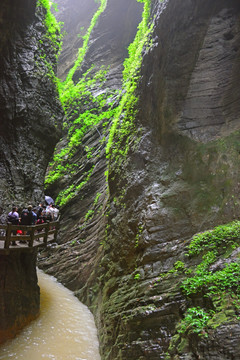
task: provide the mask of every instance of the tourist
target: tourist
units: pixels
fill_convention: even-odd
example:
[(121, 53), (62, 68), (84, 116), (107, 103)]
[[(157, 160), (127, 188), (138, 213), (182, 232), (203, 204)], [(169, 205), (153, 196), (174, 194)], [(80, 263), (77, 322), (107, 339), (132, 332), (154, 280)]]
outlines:
[[(30, 205), (22, 211), (21, 216), (21, 225), (26, 225), (28, 226), (33, 224), (34, 218), (32, 211), (32, 206)], [(23, 235), (25, 235), (28, 233), (25, 231), (23, 231)], [(26, 241), (22, 240), (24, 241), (19, 241), (22, 243), (26, 243)]]
[(37, 206), (37, 219), (40, 219), (38, 218), (42, 216), (43, 207), (42, 203), (38, 203), (40, 204)]
[(24, 225), (32, 225), (33, 223), (34, 216), (33, 215), (32, 210), (32, 206), (30, 205), (22, 211), (21, 216), (21, 224)]
[[(16, 206), (13, 206), (12, 209), (12, 211), (8, 213), (7, 220), (7, 222), (12, 224), (14, 225), (18, 225), (19, 223), (19, 215), (17, 211), (18, 210)], [(12, 241), (12, 245), (16, 245), (16, 242), (14, 241)], [(15, 230), (12, 232), (14, 236), (15, 234), (16, 236), (16, 232)]]
[(33, 217), (32, 225), (33, 224), (34, 226), (37, 222), (37, 209), (35, 208), (34, 207), (32, 211)]
[(46, 215), (47, 221), (50, 221), (50, 223), (53, 219), (53, 209), (52, 204), (51, 204), (47, 206), (46, 209)]
[(59, 216), (59, 210), (53, 203), (52, 207), (53, 221), (57, 221)]
[(44, 204), (43, 207), (41, 214), (42, 218), (44, 222), (45, 224), (47, 220), (46, 210), (46, 206)]

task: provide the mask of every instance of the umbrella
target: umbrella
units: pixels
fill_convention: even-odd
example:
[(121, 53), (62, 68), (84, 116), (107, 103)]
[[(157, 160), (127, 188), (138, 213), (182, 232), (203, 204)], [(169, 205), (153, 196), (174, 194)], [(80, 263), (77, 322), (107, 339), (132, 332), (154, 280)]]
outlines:
[(45, 201), (48, 205), (52, 203), (53, 204), (54, 204), (54, 200), (49, 196), (45, 196)]

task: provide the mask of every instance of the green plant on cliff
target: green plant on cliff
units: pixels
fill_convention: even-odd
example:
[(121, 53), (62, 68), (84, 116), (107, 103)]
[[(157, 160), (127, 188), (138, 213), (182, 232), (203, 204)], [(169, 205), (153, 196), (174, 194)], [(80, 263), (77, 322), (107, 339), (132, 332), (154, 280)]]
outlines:
[(177, 330), (179, 334), (194, 333), (200, 336), (208, 337), (207, 336), (207, 334), (205, 330), (209, 321), (212, 317), (212, 316), (215, 312), (211, 310), (207, 312), (203, 309), (199, 307), (190, 307), (192, 308), (188, 308), (183, 319), (178, 326)]
[[(84, 136), (89, 130), (95, 127), (98, 132), (98, 124), (103, 124), (102, 126), (114, 116), (114, 111), (113, 102), (117, 95), (115, 90), (110, 92), (104, 91), (100, 93), (100, 88), (104, 84), (108, 70), (103, 68), (96, 72), (94, 65), (82, 76), (80, 80), (74, 83), (73, 76), (79, 68), (86, 53), (91, 33), (100, 15), (104, 10), (108, 0), (98, 0), (99, 6), (91, 21), (90, 25), (83, 37), (83, 46), (79, 49), (78, 56), (74, 65), (67, 76), (66, 80), (62, 82), (58, 78), (53, 79), (57, 84), (60, 100), (64, 109), (66, 118), (64, 127), (68, 132), (66, 144), (60, 151), (55, 151), (53, 160), (49, 165), (49, 170), (45, 180), (46, 186), (54, 183), (60, 178), (64, 176), (69, 179), (75, 175), (78, 170), (77, 164), (72, 164), (71, 160), (81, 144)], [(85, 180), (79, 185), (72, 185), (60, 192), (57, 198), (57, 203), (63, 205), (79, 193), (80, 189), (85, 185), (90, 176), (87, 176)], [(46, 11), (46, 24), (49, 28), (49, 34), (54, 33), (53, 29), (56, 28), (57, 23), (50, 11), (50, 4), (48, 0), (43, 0), (38, 3), (45, 7)], [(87, 159), (91, 158), (89, 150), (87, 153)], [(97, 150), (96, 146), (95, 155)]]
[(96, 206), (97, 206), (99, 199), (101, 195), (102, 194), (98, 192), (96, 195), (96, 196), (93, 202), (93, 206), (92, 204), (93, 208), (87, 211), (89, 212), (86, 213), (84, 219), (86, 223), (87, 221), (92, 219), (94, 215)]
[(123, 80), (122, 91), (123, 89), (122, 97), (113, 119), (106, 148), (106, 153), (107, 157), (114, 156), (115, 161), (119, 161), (122, 157), (125, 157), (129, 149), (130, 142), (135, 130), (134, 123), (137, 111), (138, 98), (136, 92), (142, 60), (142, 53), (144, 48), (147, 47), (153, 27), (153, 25), (149, 25), (151, 1), (149, 0), (137, 0), (138, 2), (142, 2), (144, 6), (141, 23), (139, 24), (137, 33), (133, 42), (129, 45), (128, 50), (129, 56), (124, 60)]
[[(100, 15), (105, 9), (107, 2), (106, 0), (100, 0), (98, 10), (94, 15), (90, 25), (83, 38), (83, 46), (79, 51), (77, 60), (67, 76), (64, 82), (57, 80), (60, 99), (64, 108), (66, 117), (65, 127), (68, 131), (68, 138), (67, 143), (60, 151), (55, 153), (50, 169), (46, 178), (46, 185), (52, 184), (67, 173), (67, 176), (74, 175), (78, 168), (69, 164), (69, 161), (73, 156), (81, 143), (84, 136), (88, 130), (102, 122), (109, 123), (112, 121), (108, 142), (106, 148), (107, 157), (109, 157), (111, 147), (111, 154), (114, 154), (115, 160), (119, 161), (127, 154), (131, 140), (136, 129), (134, 126), (134, 120), (136, 116), (136, 107), (138, 100), (136, 93), (142, 59), (142, 52), (149, 44), (152, 26), (149, 26), (151, 0), (136, 0), (144, 4), (142, 20), (138, 27), (138, 31), (134, 40), (128, 49), (129, 54), (128, 58), (124, 61), (123, 80), (123, 88), (121, 94), (103, 93), (97, 97), (93, 95), (96, 85), (103, 84), (107, 73), (107, 69), (102, 69), (96, 73), (93, 66), (87, 71), (77, 83), (73, 83), (73, 76), (80, 67), (87, 50), (91, 33)], [(60, 198), (65, 195), (68, 200), (77, 193), (70, 188), (65, 189), (66, 193), (59, 194)], [(48, 14), (46, 18), (51, 19), (49, 4), (48, 0), (42, 0)], [(122, 96), (118, 106), (116, 99)], [(85, 108), (86, 110), (79, 113), (79, 109)], [(113, 142), (113, 138), (118, 138), (117, 142)], [(87, 108), (88, 103), (92, 105)], [(61, 204), (66, 203), (60, 200)]]
[(135, 247), (137, 248), (139, 245), (139, 240), (144, 228), (142, 224), (138, 226), (137, 235), (136, 233), (135, 242)]
[[(62, 36), (61, 31), (62, 23), (57, 21), (51, 10), (52, 3), (48, 0), (38, 0), (36, 7), (36, 14), (40, 15), (40, 17), (44, 16), (45, 34), (38, 38), (39, 46), (38, 50), (35, 54), (35, 74), (40, 78), (47, 77), (57, 88), (58, 84), (58, 80), (55, 73), (55, 65), (61, 50), (62, 42)], [(48, 49), (48, 51), (45, 50)], [(57, 126), (57, 124), (54, 125)]]
[[(239, 247), (240, 239), (240, 221), (235, 221), (228, 224), (218, 226), (212, 230), (201, 233), (194, 236), (188, 248), (187, 256), (191, 258), (201, 256), (201, 262), (192, 269), (194, 275), (183, 280), (181, 284), (181, 289), (186, 296), (191, 298), (195, 294), (201, 294), (210, 299), (214, 309), (207, 311), (207, 315), (203, 316), (204, 309), (198, 308), (186, 313), (185, 317), (182, 321), (178, 332), (182, 333), (188, 328), (189, 330), (191, 316), (196, 315), (195, 324), (198, 329), (191, 328), (191, 331), (200, 334), (208, 326), (215, 327), (230, 320), (234, 321), (239, 316), (240, 304), (240, 285), (239, 281), (240, 269), (240, 261), (230, 261), (231, 255), (235, 248)], [(221, 264), (219, 267), (211, 266), (221, 259)], [(205, 331), (203, 336), (208, 336)]]
[[(58, 151), (56, 150), (52, 161), (49, 166), (49, 171), (45, 180), (45, 184), (48, 185), (53, 183), (67, 173), (73, 175), (77, 169), (77, 167), (69, 165), (71, 159), (82, 143), (82, 139), (87, 132), (94, 127), (97, 129), (98, 124), (103, 124), (111, 119), (115, 112), (114, 103), (119, 93), (115, 91), (108, 92), (106, 91), (94, 96), (93, 93), (97, 90), (99, 91), (104, 84), (108, 70), (102, 68), (98, 71), (94, 73), (94, 66), (92, 66), (82, 77), (76, 84), (64, 90), (60, 97), (65, 113), (66, 119), (65, 124), (65, 128), (68, 132), (65, 146)], [(87, 106), (91, 103), (91, 107)]]
[(62, 38), (61, 32), (62, 22), (58, 22), (53, 14), (52, 15), (51, 8), (52, 4), (51, 1), (47, 0), (38, 0), (37, 3), (37, 7), (41, 6), (45, 9), (46, 13), (45, 18), (45, 23), (47, 30), (47, 32), (46, 36), (51, 40), (52, 44), (52, 45), (55, 49), (57, 54), (58, 55), (61, 49), (62, 42), (60, 41)]
[[(99, 6), (98, 10), (94, 14), (89, 27), (86, 32), (84, 36), (82, 36), (83, 40), (83, 44), (81, 48), (79, 48), (77, 58), (73, 66), (70, 70), (67, 76), (65, 81), (58, 81), (58, 88), (60, 100), (65, 110), (67, 106), (68, 107), (73, 104), (76, 100), (85, 95), (91, 95), (88, 89), (90, 85), (95, 84), (96, 82), (102, 74), (100, 70), (94, 77), (88, 77), (86, 84), (86, 75), (89, 75), (94, 66), (91, 67), (82, 77), (75, 85), (73, 78), (75, 73), (80, 67), (87, 51), (89, 46), (89, 41), (92, 31), (94, 28), (100, 15), (105, 9), (107, 4), (107, 0), (99, 0)], [(86, 98), (85, 101), (89, 102), (94, 99), (93, 98)]]
[(187, 279), (183, 281), (182, 288), (186, 295), (190, 295), (204, 291), (206, 297), (211, 297), (218, 294), (222, 292), (235, 292), (239, 297), (240, 293), (240, 286), (239, 282), (240, 268), (240, 263), (234, 262), (230, 264), (225, 264), (225, 267), (221, 270), (215, 272), (204, 270), (201, 272), (196, 272), (197, 274), (193, 277)]
[[(98, 10), (94, 15), (90, 25), (83, 39), (83, 46), (79, 51), (77, 60), (67, 76), (66, 80), (63, 82), (58, 81), (58, 87), (60, 99), (64, 108), (66, 117), (65, 126), (68, 130), (68, 136), (67, 145), (54, 155), (53, 161), (50, 165), (50, 170), (46, 178), (46, 185), (51, 184), (66, 174), (73, 174), (78, 169), (74, 166), (69, 165), (69, 161), (73, 156), (76, 150), (81, 143), (83, 137), (89, 129), (106, 120), (111, 121), (113, 119), (106, 151), (108, 157), (110, 148), (111, 148), (116, 157), (120, 158), (127, 153), (129, 146), (131, 134), (134, 132), (133, 122), (136, 115), (136, 105), (138, 100), (135, 94), (137, 85), (142, 58), (142, 50), (147, 46), (152, 27), (149, 27), (151, 0), (136, 0), (144, 4), (143, 15), (142, 20), (138, 27), (138, 31), (134, 41), (129, 47), (129, 57), (124, 61), (123, 82), (123, 90), (119, 104), (116, 108), (116, 99), (121, 95), (106, 92), (96, 97), (92, 94), (97, 84), (104, 84), (107, 70), (102, 69), (96, 73), (93, 66), (87, 71), (77, 83), (73, 83), (73, 76), (80, 67), (87, 50), (91, 33), (100, 15), (105, 9), (107, 2), (106, 0), (100, 0)], [(51, 19), (49, 3), (47, 0), (42, 0), (42, 5), (44, 5), (47, 11), (46, 23)], [(117, 146), (112, 147), (112, 141), (115, 133), (118, 133), (119, 142)], [(76, 193), (70, 189), (66, 190), (67, 200)], [(90, 108), (78, 114), (80, 108), (84, 106), (87, 108), (87, 104), (91, 104)], [(118, 127), (120, 119), (124, 115), (124, 121), (121, 121), (121, 126)], [(125, 149), (122, 145), (125, 138)]]
[(92, 166), (92, 167), (88, 172), (84, 174), (82, 181), (78, 184), (73, 184), (59, 193), (56, 199), (56, 204), (60, 205), (61, 206), (65, 205), (66, 203), (74, 197), (77, 196), (80, 191), (83, 187), (85, 185), (86, 185), (90, 178), (94, 170), (94, 166)]
[[(196, 334), (201, 337), (208, 337), (208, 330), (216, 328), (224, 323), (239, 321), (240, 311), (240, 284), (239, 282), (240, 268), (239, 256), (232, 256), (233, 250), (239, 247), (240, 239), (240, 221), (235, 221), (228, 224), (218, 226), (211, 230), (195, 235), (188, 247), (187, 257), (195, 262), (200, 258), (200, 262), (189, 269), (189, 265), (179, 262), (180, 268), (187, 268), (192, 271), (179, 273), (179, 285), (189, 304), (191, 301), (193, 306), (189, 306), (182, 319), (176, 326), (176, 333), (173, 337), (170, 343), (166, 359), (170, 359), (170, 354), (174, 354), (176, 347), (180, 353), (182, 347), (187, 346), (188, 339), (187, 334)], [(197, 296), (197, 299), (203, 298), (202, 306), (195, 306), (195, 300)], [(170, 275), (171, 270), (167, 273)], [(207, 301), (203, 300), (207, 297)], [(173, 271), (174, 275), (177, 272)]]
[(194, 236), (188, 248), (188, 256), (194, 256), (199, 254), (205, 251), (219, 251), (220, 248), (225, 249), (230, 246), (234, 248), (239, 245), (240, 231), (240, 221), (235, 221), (225, 225), (221, 225), (216, 227), (212, 230), (201, 233)]
[(80, 66), (83, 60), (85, 55), (88, 48), (89, 41), (92, 31), (96, 24), (98, 19), (101, 14), (105, 9), (107, 4), (107, 0), (99, 0), (100, 5), (98, 9), (94, 15), (92, 19), (89, 27), (87, 31), (83, 37), (83, 47), (79, 48), (77, 60), (76, 60), (74, 65), (68, 74), (65, 82), (64, 83), (64, 87), (67, 88), (72, 86), (72, 80), (73, 76), (76, 71)]
[[(101, 103), (98, 107), (96, 104), (99, 98), (95, 97), (95, 103), (96, 107), (93, 109), (87, 110), (79, 114), (77, 118), (71, 122), (69, 121), (67, 126), (68, 128), (67, 144), (58, 152), (56, 150), (54, 155), (53, 160), (49, 165), (50, 169), (45, 180), (46, 185), (54, 183), (58, 179), (64, 176), (66, 173), (74, 175), (78, 168), (74, 164), (70, 165), (70, 160), (74, 155), (79, 148), (79, 145), (81, 145), (84, 135), (91, 129), (95, 126), (97, 130), (98, 123), (99, 125), (112, 117), (114, 113), (114, 108), (111, 108), (111, 104), (108, 104), (109, 108), (105, 111), (101, 111), (103, 104), (106, 99), (101, 98)], [(86, 155), (89, 160), (90, 155), (87, 151)]]

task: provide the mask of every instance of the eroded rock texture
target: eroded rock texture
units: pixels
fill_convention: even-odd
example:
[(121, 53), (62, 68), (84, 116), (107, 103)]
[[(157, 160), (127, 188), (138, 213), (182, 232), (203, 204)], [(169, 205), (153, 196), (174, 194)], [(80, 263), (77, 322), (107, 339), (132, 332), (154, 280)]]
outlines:
[[(44, 23), (44, 11), (40, 8), (35, 12), (36, 1), (24, 0), (2, 1), (1, 3), (0, 16), (1, 35), (0, 44), (0, 205), (4, 210), (5, 216), (11, 209), (12, 205), (25, 206), (29, 203), (36, 204), (43, 198), (43, 185), (46, 168), (60, 134), (62, 115), (62, 111), (58, 101), (55, 86), (48, 75), (49, 71), (47, 63), (56, 64), (56, 56), (46, 35), (46, 29)], [(15, 335), (17, 331), (38, 315), (39, 311), (39, 288), (37, 284), (36, 267), (36, 253), (12, 253), (0, 256), (0, 342)]]
[(65, 79), (69, 71), (73, 65), (77, 57), (78, 53), (78, 49), (82, 46), (83, 42), (82, 37), (85, 33), (90, 24), (90, 22), (94, 13), (98, 7), (97, 3), (93, 0), (61, 0), (56, 2), (57, 6), (57, 12), (54, 14), (57, 16), (58, 20), (64, 22), (64, 27), (65, 35), (63, 39), (63, 45), (61, 53), (59, 57), (58, 66), (58, 75), (61, 79)]
[[(47, 190), (55, 199), (61, 190), (66, 189), (70, 186), (84, 182), (88, 171), (94, 168), (92, 175), (87, 183), (76, 196), (61, 209), (61, 226), (59, 242), (64, 244), (49, 261), (43, 254), (43, 261), (40, 266), (52, 273), (57, 273), (61, 282), (72, 289), (82, 288), (86, 283), (99, 260), (99, 244), (104, 237), (106, 222), (105, 215), (107, 211), (108, 192), (105, 173), (107, 169), (104, 135), (103, 121), (93, 127), (84, 137), (71, 160), (67, 160), (66, 164), (76, 164), (77, 172), (72, 178), (68, 173), (58, 181), (49, 186)], [(118, 0), (108, 1), (105, 11), (99, 19), (91, 37), (90, 45), (82, 65), (74, 75), (74, 81), (78, 80), (81, 75), (95, 63), (97, 71), (103, 64), (110, 67), (104, 87), (98, 82), (93, 90), (93, 95), (113, 89), (120, 89), (122, 82), (122, 63), (126, 54), (126, 49), (133, 40), (137, 30), (137, 26), (141, 19), (142, 5), (134, 0), (122, 2), (121, 7)], [(59, 19), (64, 20), (67, 15), (67, 20), (78, 11), (79, 3), (67, 8), (68, 2), (61, 2), (59, 8)], [(95, 210), (93, 219), (86, 224), (85, 217), (88, 211), (93, 211), (93, 204), (97, 194), (101, 194)], [(67, 145), (67, 133), (57, 145), (57, 150)], [(88, 103), (81, 106), (81, 113), (93, 105)], [(93, 150), (94, 155), (89, 158), (86, 151), (86, 147)], [(85, 4), (81, 8), (84, 14), (90, 9)], [(71, 63), (72, 55), (63, 61)], [(81, 17), (78, 24), (73, 28), (81, 28)], [(69, 260), (73, 266), (65, 266)], [(65, 5), (68, 11), (64, 18)], [(55, 264), (53, 268), (49, 267), (48, 263)], [(63, 53), (67, 55), (67, 43), (66, 48)], [(73, 254), (68, 248), (73, 247)], [(117, 51), (112, 51), (112, 46)]]
[[(186, 1), (170, 0), (163, 3), (152, 1), (152, 18), (154, 23), (153, 44), (143, 55), (142, 75), (138, 90), (140, 97), (138, 105), (137, 126), (143, 129), (137, 149), (132, 149), (120, 168), (115, 165), (115, 158), (111, 159), (107, 194), (104, 173), (106, 167), (103, 148), (100, 157), (90, 160), (98, 165), (98, 171), (81, 193), (67, 204), (62, 210), (62, 237), (55, 251), (43, 254), (41, 266), (56, 276), (74, 291), (80, 299), (89, 305), (94, 313), (99, 332), (102, 360), (134, 359), (139, 360), (182, 359), (207, 359), (236, 360), (240, 357), (239, 338), (239, 323), (228, 308), (230, 316), (215, 328), (210, 329), (208, 339), (192, 336), (176, 340), (177, 326), (188, 306), (203, 306), (211, 308), (203, 294), (187, 298), (179, 288), (186, 274), (170, 274), (176, 261), (183, 261), (187, 268), (196, 265), (200, 260), (185, 258), (186, 248), (193, 234), (239, 217), (239, 139), (239, 47), (240, 43), (239, 24), (240, 7), (238, 1), (216, 0)], [(101, 206), (90, 221), (85, 224), (84, 218), (97, 192), (101, 192)], [(80, 156), (84, 154), (84, 149), (79, 148), (79, 180), (88, 165), (86, 158), (81, 162)], [(103, 54), (94, 48), (94, 39), (88, 53), (98, 55), (98, 59), (105, 58), (107, 43), (102, 44)], [(90, 145), (96, 141), (98, 134), (95, 128), (84, 139), (83, 145)], [(238, 252), (230, 256), (228, 261), (238, 261)], [(105, 16), (105, 29), (113, 21)], [(66, 178), (57, 186), (66, 185)], [(102, 29), (97, 26), (95, 35)], [(109, 1), (109, 9), (115, 2)]]
[(25, 251), (19, 252), (15, 251), (8, 255), (0, 255), (0, 315), (0, 343), (2, 343), (8, 339), (15, 337), (18, 331), (39, 315), (40, 305), (40, 290), (37, 284), (36, 265), (36, 260), (37, 254), (36, 253), (23, 252)]
[[(47, 77), (48, 71), (46, 61), (53, 63), (56, 62), (55, 53), (50, 50), (44, 61), (44, 52), (50, 45), (44, 35), (46, 31), (43, 20), (43, 16), (40, 12), (35, 16), (35, 3), (27, 1), (11, 2), (4, 1), (1, 13), (6, 34), (1, 43), (0, 77), (1, 81), (0, 94), (0, 135), (1, 139), (0, 150), (0, 171), (1, 175), (0, 186), (0, 202), (5, 211), (10, 211), (12, 204), (20, 205), (39, 202), (43, 196), (43, 181), (46, 167), (55, 145), (59, 138), (60, 126), (62, 118), (62, 111), (57, 98), (57, 94), (52, 80)], [(39, 45), (41, 39), (45, 40)]]

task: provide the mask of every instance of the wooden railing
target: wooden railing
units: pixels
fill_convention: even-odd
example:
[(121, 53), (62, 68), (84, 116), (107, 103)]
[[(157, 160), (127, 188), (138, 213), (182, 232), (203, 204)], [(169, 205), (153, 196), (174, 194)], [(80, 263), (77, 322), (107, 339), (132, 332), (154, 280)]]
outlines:
[[(32, 248), (36, 246), (47, 245), (48, 240), (52, 240), (56, 241), (58, 229), (59, 229), (59, 221), (55, 221), (53, 222), (48, 222), (43, 224), (27, 226), (25, 225), (12, 225), (10, 222), (6, 225), (0, 225), (0, 248), (7, 250), (10, 250), (16, 247), (12, 245), (15, 241), (17, 244), (25, 244), (24, 247)], [(18, 229), (25, 233), (27, 235), (16, 234)], [(21, 248), (24, 246), (22, 245)], [(4, 247), (3, 244), (4, 241)]]

